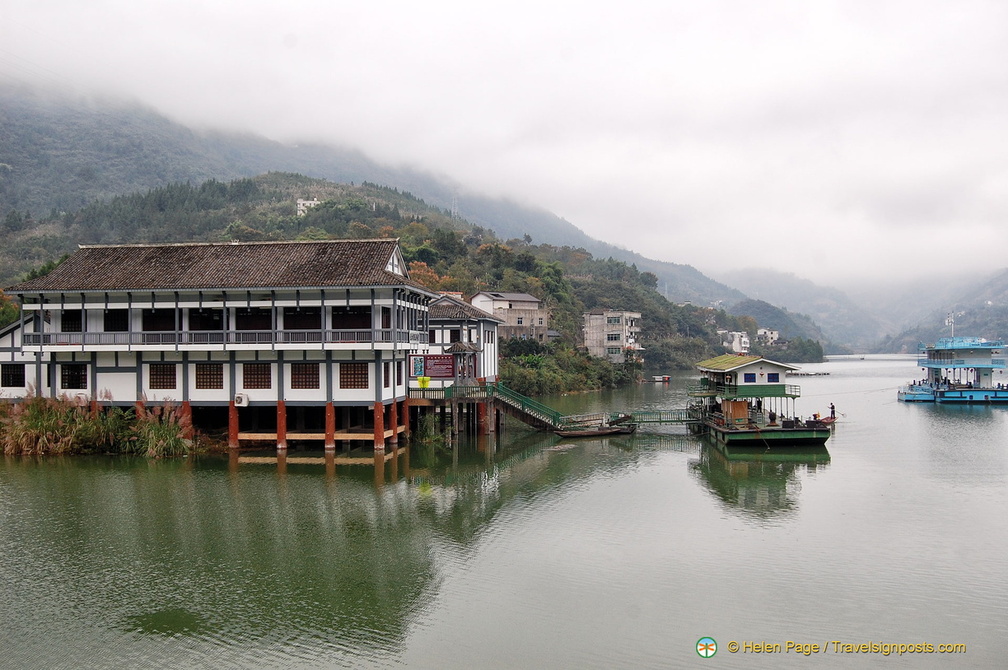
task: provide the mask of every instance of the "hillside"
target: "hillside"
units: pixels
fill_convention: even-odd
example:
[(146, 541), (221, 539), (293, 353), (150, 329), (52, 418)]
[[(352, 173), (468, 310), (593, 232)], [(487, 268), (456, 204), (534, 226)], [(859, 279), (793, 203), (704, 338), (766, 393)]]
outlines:
[(780, 331), (781, 338), (788, 339), (798, 337), (815, 340), (824, 343), (828, 342), (828, 338), (821, 329), (809, 316), (789, 312), (788, 310), (779, 308), (764, 301), (749, 299), (731, 306), (728, 311), (733, 315), (753, 317), (761, 327)]
[[(856, 350), (865, 351), (876, 345), (880, 339), (898, 325), (890, 323), (887, 328), (877, 314), (862, 306), (837, 289), (822, 286), (788, 273), (750, 269), (742, 271), (730, 271), (722, 273), (719, 278), (727, 284), (746, 287), (746, 292), (753, 298), (784, 307), (792, 313), (805, 314), (821, 328), (824, 338), (834, 343), (843, 344)], [(871, 305), (873, 301), (869, 300), (865, 303)]]
[[(141, 192), (175, 183), (199, 184), (207, 180), (228, 181), (275, 171), (296, 173), (345, 184), (373, 183), (412, 193), (433, 207), (454, 212), (472, 224), (492, 230), (502, 239), (530, 237), (537, 243), (584, 248), (597, 257), (624, 261), (658, 276), (660, 289), (671, 301), (703, 304), (738, 301), (746, 297), (736, 290), (714, 281), (690, 266), (647, 259), (638, 254), (593, 240), (571, 223), (544, 210), (469, 192), (458, 184), (412, 169), (379, 165), (355, 150), (323, 146), (287, 146), (258, 137), (196, 131), (175, 123), (150, 110), (113, 101), (70, 99), (0, 84), (0, 123), (5, 130), (0, 136), (0, 219), (15, 211), (28, 222), (51, 218), (113, 196)], [(43, 247), (28, 250), (29, 259), (39, 259), (41, 250), (50, 245), (45, 232), (38, 237)]]
[(936, 339), (952, 335), (952, 327), (947, 323), (949, 315), (953, 315), (955, 335), (983, 337), (991, 340), (1008, 338), (1008, 270), (1004, 270), (990, 278), (966, 287), (959, 286), (957, 292), (947, 299), (948, 308), (935, 310), (919, 319), (916, 325), (884, 340), (877, 348), (879, 352), (915, 352), (919, 343), (933, 343)]

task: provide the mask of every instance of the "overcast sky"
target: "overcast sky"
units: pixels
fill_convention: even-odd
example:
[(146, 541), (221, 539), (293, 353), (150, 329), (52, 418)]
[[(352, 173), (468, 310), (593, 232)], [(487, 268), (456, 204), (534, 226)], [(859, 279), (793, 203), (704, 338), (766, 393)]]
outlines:
[(969, 264), (981, 269), (1003, 268), (1008, 236), (1008, 6), (1003, 0), (681, 1), (622, 2), (305, 0), (216, 2), (205, 0), (0, 0), (0, 73), (50, 86), (72, 85), (78, 93), (110, 93), (141, 101), (183, 123), (255, 132), (283, 142), (325, 141), (358, 148), (377, 161), (421, 167), (448, 176), (477, 191), (545, 207), (597, 238), (661, 260), (691, 264), (715, 277), (722, 267), (764, 266), (792, 272), (823, 284), (844, 284), (854, 276), (905, 277), (938, 267)]

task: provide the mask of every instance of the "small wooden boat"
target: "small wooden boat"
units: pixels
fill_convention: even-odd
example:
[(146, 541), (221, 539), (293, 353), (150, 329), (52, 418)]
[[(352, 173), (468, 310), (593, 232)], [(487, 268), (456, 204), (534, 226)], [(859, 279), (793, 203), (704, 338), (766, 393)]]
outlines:
[(571, 429), (560, 429), (553, 431), (558, 435), (562, 437), (593, 437), (617, 434), (631, 434), (635, 432), (637, 424), (629, 423), (631, 424), (611, 425), (602, 425)]

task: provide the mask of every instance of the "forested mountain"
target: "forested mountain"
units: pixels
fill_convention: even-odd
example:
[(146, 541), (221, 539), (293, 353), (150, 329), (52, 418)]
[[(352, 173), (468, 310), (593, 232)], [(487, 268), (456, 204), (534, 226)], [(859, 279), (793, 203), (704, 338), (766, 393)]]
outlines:
[(816, 340), (824, 343), (829, 340), (822, 330), (810, 317), (779, 308), (764, 301), (749, 299), (731, 306), (728, 310), (732, 315), (752, 317), (762, 327), (779, 331), (782, 338), (789, 339), (797, 337)]
[[(166, 243), (186, 241), (261, 240), (398, 237), (412, 277), (430, 288), (471, 294), (486, 289), (531, 293), (543, 299), (551, 310), (552, 325), (568, 345), (580, 345), (581, 313), (597, 306), (639, 311), (644, 315), (642, 340), (649, 351), (645, 363), (660, 371), (684, 366), (718, 351), (715, 325), (738, 328), (738, 322), (725, 312), (691, 305), (676, 306), (657, 292), (657, 276), (613, 259), (597, 259), (585, 249), (532, 243), (530, 238), (502, 240), (492, 231), (474, 225), (396, 189), (370, 184), (339, 184), (295, 174), (277, 172), (225, 182), (210, 180), (198, 185), (175, 184), (92, 204), (30, 227), (9, 214), (4, 221), (8, 249), (20, 254), (2, 265), (4, 285), (9, 285), (24, 272), (72, 250), (77, 243)], [(315, 197), (321, 202), (302, 216), (295, 214), (297, 198)]]
[(958, 293), (948, 299), (948, 308), (935, 310), (931, 313), (919, 319), (916, 325), (884, 340), (877, 349), (882, 352), (915, 352), (919, 343), (930, 344), (939, 338), (952, 335), (953, 327), (948, 322), (951, 315), (956, 335), (982, 337), (992, 340), (999, 339), (1008, 339), (1008, 270), (1004, 270), (991, 278), (967, 288), (960, 288)]
[[(357, 151), (324, 146), (287, 146), (253, 136), (193, 131), (144, 108), (112, 102), (43, 95), (27, 89), (0, 85), (0, 219), (15, 211), (25, 226), (76, 210), (92, 202), (180, 183), (200, 184), (211, 179), (224, 182), (274, 171), (290, 172), (346, 184), (374, 183), (411, 193), (443, 211), (454, 211), (471, 223), (494, 231), (503, 240), (531, 235), (533, 242), (584, 248), (597, 257), (623, 260), (657, 276), (662, 293), (672, 300), (707, 304), (719, 300), (734, 302), (746, 296), (712, 280), (690, 266), (647, 259), (638, 254), (593, 240), (572, 224), (544, 210), (468, 192), (457, 184), (416, 170), (379, 165)], [(38, 240), (45, 245), (44, 235), (60, 236), (59, 231), (44, 231)], [(40, 258), (36, 250), (27, 250), (25, 260)]]

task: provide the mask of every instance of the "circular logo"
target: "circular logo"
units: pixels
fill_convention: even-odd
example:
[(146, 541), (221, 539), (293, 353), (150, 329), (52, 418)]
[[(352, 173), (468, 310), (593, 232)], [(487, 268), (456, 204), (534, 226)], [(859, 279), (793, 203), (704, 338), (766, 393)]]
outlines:
[(696, 649), (699, 656), (703, 658), (709, 658), (715, 655), (717, 650), (717, 643), (712, 637), (704, 637), (699, 639), (696, 645)]

